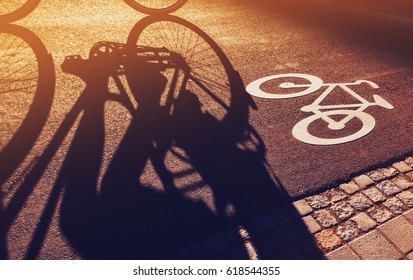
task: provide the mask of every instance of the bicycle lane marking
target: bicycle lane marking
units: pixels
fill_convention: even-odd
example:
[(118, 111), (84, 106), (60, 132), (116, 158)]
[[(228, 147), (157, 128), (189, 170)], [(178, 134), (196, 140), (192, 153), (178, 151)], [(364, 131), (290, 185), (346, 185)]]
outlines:
[[(350, 87), (364, 84), (368, 84), (373, 90), (378, 90), (379, 86), (373, 82), (366, 80), (359, 80), (352, 83), (325, 83), (318, 77), (312, 75), (296, 73), (289, 73), (270, 76), (265, 77), (252, 82), (246, 87), (247, 92), (254, 96), (267, 99), (284, 99), (295, 98), (314, 93), (323, 87), (327, 87), (313, 103), (300, 109), (304, 112), (312, 113), (314, 114), (300, 121), (293, 127), (292, 132), (293, 136), (298, 140), (305, 143), (315, 145), (333, 145), (342, 144), (357, 140), (367, 135), (374, 129), (376, 122), (374, 117), (364, 111), (369, 107), (374, 106), (378, 106), (388, 109), (395, 109), (392, 105), (379, 95), (375, 94), (372, 95), (374, 102), (370, 102), (362, 97)], [(310, 125), (320, 119), (324, 121), (328, 128), (333, 131), (340, 131), (346, 128), (347, 123), (356, 118), (363, 124), (358, 130), (348, 135), (343, 136), (341, 135), (337, 138), (318, 137), (312, 134), (309, 130)], [(354, 99), (359, 101), (359, 103), (324, 105), (320, 105), (336, 88), (340, 88), (350, 95)], [(278, 86), (281, 90), (286, 89), (296, 89), (300, 90), (284, 94), (276, 92), (270, 93), (261, 89), (261, 86), (270, 81), (283, 78), (298, 79), (296, 78), (307, 80), (303, 83), (287, 82), (282, 82)], [(346, 116), (339, 121), (337, 121), (331, 116), (343, 115)]]

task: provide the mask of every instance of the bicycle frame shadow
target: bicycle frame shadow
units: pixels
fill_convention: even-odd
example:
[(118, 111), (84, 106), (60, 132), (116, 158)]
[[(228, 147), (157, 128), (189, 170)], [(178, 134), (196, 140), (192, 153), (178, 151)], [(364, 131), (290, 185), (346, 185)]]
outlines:
[[(27, 259), (37, 259), (63, 190), (59, 219), (61, 232), (75, 251), (84, 259), (168, 259), (191, 258), (180, 254), (180, 249), (192, 242), (197, 242), (216, 232), (220, 232), (241, 224), (255, 235), (251, 240), (261, 258), (276, 259), (306, 258), (319, 259), (322, 255), (292, 206), (290, 198), (266, 163), (265, 156), (265, 145), (249, 121), (249, 110), (252, 104), (241, 78), (235, 70), (228, 73), (231, 83), (232, 102), (225, 119), (218, 119), (204, 109), (198, 96), (186, 88), (182, 88), (173, 103), (174, 111), (159, 104), (162, 94), (168, 87), (166, 76), (157, 68), (130, 58), (120, 61), (112, 58), (107, 60), (104, 55), (88, 62), (77, 58), (78, 63), (62, 66), (66, 72), (80, 76), (86, 83), (86, 87), (78, 100), (62, 123), (50, 144), (22, 185), (27, 188), (36, 184), (77, 118), (81, 115), (73, 138), (26, 254)], [(110, 99), (130, 110), (131, 120), (113, 157), (110, 161), (99, 187), (99, 180), (102, 170), (106, 131), (105, 107)], [(108, 95), (108, 78), (113, 75), (113, 66), (123, 64), (124, 74), (133, 97), (138, 105), (136, 110), (121, 89), (121, 95)], [(287, 210), (294, 219), (286, 225), (281, 222), (281, 228), (257, 229), (251, 220), (264, 214), (281, 215)], [(147, 170), (150, 161), (153, 167), (152, 175), (162, 182), (163, 189), (141, 183), (140, 179)], [(171, 155), (192, 168), (177, 174), (171, 171), (169, 159)], [(242, 246), (235, 258), (239, 259), (248, 258), (250, 253)], [(305, 247), (294, 247), (291, 236), (296, 236)], [(221, 256), (191, 256), (197, 258), (230, 257), (225, 251)], [(271, 239), (271, 244), (261, 241)], [(226, 69), (233, 69), (230, 64)]]

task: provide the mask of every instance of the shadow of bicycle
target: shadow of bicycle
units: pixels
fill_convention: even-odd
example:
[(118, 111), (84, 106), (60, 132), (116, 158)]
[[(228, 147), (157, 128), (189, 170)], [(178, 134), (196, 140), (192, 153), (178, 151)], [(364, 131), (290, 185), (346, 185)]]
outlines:
[[(184, 20), (173, 16), (145, 17), (133, 27), (126, 45), (107, 42), (97, 43), (86, 60), (78, 56), (68, 57), (62, 67), (65, 72), (78, 76), (86, 83), (85, 89), (58, 129), (52, 140), (22, 184), (21, 189), (31, 189), (37, 184), (68, 133), (78, 120), (75, 132), (49, 197), (34, 231), (25, 257), (31, 259), (38, 258), (54, 214), (59, 205), (60, 231), (73, 249), (84, 259), (202, 259), (221, 258), (248, 259), (252, 255), (245, 244), (252, 244), (261, 259), (319, 259), (323, 256), (293, 207), (290, 198), (265, 160), (265, 145), (249, 121), (249, 109), (255, 106), (246, 91), (241, 78), (219, 46), (199, 28)], [(129, 112), (128, 124), (118, 146), (113, 146), (107, 137), (108, 129), (118, 125), (108, 113), (115, 104), (122, 106)], [(241, 227), (251, 233), (248, 237), (236, 230), (227, 241), (231, 246), (212, 241), (207, 237)], [(200, 244), (201, 254), (192, 254), (181, 250), (191, 243)], [(109, 80), (114, 80), (118, 88), (117, 93), (108, 93)], [(105, 161), (105, 152), (108, 146), (114, 149), (113, 156)], [(16, 206), (22, 206), (24, 202), (17, 202)]]

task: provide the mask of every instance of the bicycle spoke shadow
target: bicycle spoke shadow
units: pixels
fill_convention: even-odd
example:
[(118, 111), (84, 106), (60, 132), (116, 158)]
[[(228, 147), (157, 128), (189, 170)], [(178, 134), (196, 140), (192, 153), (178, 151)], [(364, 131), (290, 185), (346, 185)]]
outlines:
[[(139, 259), (214, 258), (221, 257), (241, 259), (251, 256), (246, 248), (240, 245), (235, 256), (226, 251), (219, 255), (179, 255), (180, 249), (192, 242), (199, 242), (211, 235), (241, 225), (254, 235), (250, 241), (262, 259), (319, 259), (323, 256), (291, 205), (291, 200), (274, 173), (268, 167), (265, 160), (265, 145), (249, 122), (249, 109), (252, 104), (239, 75), (229, 64), (225, 68), (230, 81), (231, 102), (226, 109), (226, 116), (220, 118), (213, 114), (216, 104), (203, 103), (204, 99), (195, 89), (185, 87), (180, 89), (170, 108), (162, 103), (162, 96), (171, 86), (166, 75), (151, 63), (128, 57), (119, 61), (106, 49), (92, 60), (84, 60), (76, 57), (61, 67), (67, 72), (77, 75), (86, 82), (86, 88), (58, 130), (50, 144), (22, 185), (27, 187), (36, 184), (50, 161), (79, 115), (80, 120), (64, 161), (34, 234), (26, 258), (37, 258), (63, 190), (60, 212), (60, 229), (66, 239), (76, 252), (86, 259)], [(100, 187), (99, 181), (105, 145), (106, 121), (104, 112), (105, 104), (112, 98), (129, 109), (131, 116), (131, 121), (105, 173)], [(109, 95), (107, 91), (109, 76), (113, 75), (114, 65), (121, 65), (132, 94), (138, 105), (136, 109), (124, 97)], [(211, 85), (217, 80), (213, 75), (208, 77), (192, 74), (190, 80), (214, 100), (220, 99)], [(163, 189), (140, 182), (150, 163), (154, 167), (150, 174), (162, 182)], [(271, 215), (279, 224), (267, 228), (257, 225), (256, 220)], [(190, 169), (181, 169), (175, 162), (184, 162)], [(243, 239), (240, 233), (236, 232), (237, 239)], [(218, 47), (214, 42), (208, 42), (210, 46)], [(171, 165), (179, 170), (175, 173)], [(171, 162), (171, 155), (176, 157)], [(207, 41), (213, 39), (202, 37)]]
[[(0, 166), (0, 184), (3, 184), (13, 171), (21, 162), (33, 145), (42, 130), (44, 124), (49, 114), (54, 94), (55, 80), (54, 66), (53, 61), (41, 40), (36, 35), (26, 28), (10, 24), (0, 24), (0, 36), (3, 44), (0, 51), (3, 72), (0, 81), (1, 88), (0, 93), (4, 106), (0, 107), (4, 123), (10, 125), (9, 130), (15, 132), (11, 136), (9, 131), (5, 132), (1, 139)], [(26, 104), (31, 101), (30, 107)], [(23, 112), (25, 116), (20, 116)]]
[(25, 201), (32, 191), (31, 187), (18, 189), (13, 195), (13, 202), (3, 206), (3, 197), (8, 193), (14, 190), (9, 181), (13, 173), (23, 161), (32, 148), (42, 131), (50, 112), (55, 90), (55, 74), (53, 60), (40, 38), (30, 30), (13, 24), (0, 23), (0, 62), (2, 71), (0, 75), (0, 96), (1, 104), (0, 113), (2, 117), (1, 129), (2, 133), (0, 145), (0, 258), (7, 258), (6, 233), (11, 223), (16, 217)]

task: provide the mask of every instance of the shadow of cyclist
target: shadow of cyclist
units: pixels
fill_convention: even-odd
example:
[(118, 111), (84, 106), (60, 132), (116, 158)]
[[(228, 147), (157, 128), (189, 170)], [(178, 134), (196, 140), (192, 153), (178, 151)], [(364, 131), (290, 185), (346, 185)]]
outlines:
[(136, 61), (130, 61), (125, 67), (125, 74), (132, 93), (138, 104), (137, 110), (132, 112), (132, 121), (115, 156), (112, 160), (103, 181), (102, 191), (102, 195), (109, 194), (114, 195), (137, 185), (139, 177), (138, 175), (142, 173), (148, 160), (152, 160), (155, 168), (161, 179), (166, 190), (171, 191), (175, 190), (172, 176), (167, 170), (164, 161), (166, 150), (170, 143), (171, 124), (169, 119), (170, 117), (166, 108), (160, 105), (161, 96), (164, 91), (167, 84), (167, 78), (154, 67), (149, 64), (140, 62), (138, 58)]
[[(135, 61), (131, 61), (132, 69), (126, 65), (126, 73), (133, 72), (133, 81), (129, 79), (131, 89), (140, 105), (132, 114), (132, 121), (104, 177), (100, 194), (97, 188), (104, 143), (104, 110), (105, 96), (99, 93), (104, 91), (108, 83), (107, 79), (108, 75), (102, 71), (108, 65), (96, 65), (99, 73), (92, 71), (86, 67), (79, 67), (85, 73), (93, 73), (83, 78), (88, 84), (82, 96), (83, 113), (60, 174), (60, 183), (65, 185), (65, 193), (62, 201), (60, 218), (61, 228), (66, 237), (77, 251), (86, 258), (98, 259), (163, 258), (170, 251), (177, 248), (177, 244), (186, 240), (195, 232), (186, 233), (184, 229), (193, 228), (199, 234), (208, 226), (214, 227), (215, 218), (202, 202), (194, 202), (185, 198), (160, 192), (139, 183), (139, 177), (148, 160), (155, 155), (155, 144), (160, 147), (167, 138), (164, 134), (169, 115), (159, 106), (159, 100), (167, 80), (159, 71)], [(139, 81), (135, 78), (139, 72)]]
[[(238, 147), (233, 132), (240, 129), (236, 124), (232, 130), (202, 111), (196, 96), (186, 90), (177, 101), (175, 112), (172, 116), (159, 105), (159, 99), (165, 85), (165, 78), (161, 73), (136, 62), (130, 72), (125, 68), (132, 91), (140, 103), (136, 111), (132, 112), (132, 120), (119, 146), (104, 175), (100, 192), (98, 186), (103, 156), (105, 133), (104, 105), (107, 100), (106, 92), (108, 80), (107, 64), (94, 61), (96, 72), (84, 65), (77, 65), (75, 72), (86, 81), (87, 86), (75, 106), (74, 112), (83, 112), (48, 203), (53, 206), (60, 190), (64, 189), (60, 212), (61, 231), (74, 249), (83, 257), (89, 259), (171, 259), (180, 257), (176, 252), (188, 243), (202, 239), (212, 233), (226, 229), (258, 214), (269, 211), (283, 203), (288, 203), (288, 198), (282, 191), (275, 178), (270, 176), (262, 158), (263, 147), (253, 150)], [(202, 177), (204, 184), (198, 191), (201, 195), (211, 189), (217, 214), (201, 199), (192, 199), (185, 194), (186, 183), (178, 190), (171, 179), (176, 179), (165, 169), (164, 151), (174, 142), (184, 149), (194, 170)], [(139, 183), (140, 178), (150, 159), (158, 174), (164, 172), (164, 177), (169, 178), (172, 191), (166, 192)], [(28, 251), (28, 258), (36, 258), (54, 208), (46, 207)], [(265, 248), (256, 244), (261, 258), (285, 258), (286, 249)], [(234, 258), (246, 258), (248, 254), (244, 247)], [(247, 113), (238, 113), (239, 120), (246, 119)], [(75, 119), (73, 114), (68, 114), (70, 118)], [(210, 258), (206, 255), (198, 258)], [(64, 135), (57, 135), (61, 140)], [(137, 74), (141, 78), (136, 81)]]
[[(234, 95), (227, 118), (219, 119), (210, 114), (194, 93), (188, 89), (180, 91), (172, 111), (161, 104), (161, 96), (168, 84), (162, 72), (145, 63), (129, 58), (124, 63), (125, 75), (132, 93), (138, 104), (137, 109), (132, 109), (120, 99), (121, 103), (131, 111), (131, 121), (117, 149), (106, 170), (102, 171), (105, 136), (105, 120), (104, 107), (109, 98), (107, 91), (109, 76), (113, 75), (113, 67), (121, 62), (98, 56), (92, 61), (73, 60), (73, 68), (65, 70), (82, 78), (86, 83), (86, 88), (71, 112), (61, 125), (71, 124), (83, 112), (51, 195), (29, 249), (28, 258), (36, 258), (60, 192), (64, 190), (60, 212), (60, 223), (61, 231), (74, 250), (86, 259), (169, 259), (182, 257), (177, 252), (190, 242), (198, 242), (216, 232), (222, 232), (233, 226), (242, 225), (253, 232), (254, 236), (251, 240), (261, 258), (322, 258), (320, 253), (300, 220), (290, 219), (287, 225), (281, 220), (279, 227), (253, 226), (257, 223), (249, 219), (265, 214), (278, 216), (276, 208), (289, 209), (291, 218), (295, 215), (288, 196), (266, 164), (264, 144), (249, 122), (248, 110), (250, 105), (242, 81), (235, 71), (227, 73), (230, 79), (238, 79), (230, 89)], [(175, 174), (168, 169), (166, 155), (175, 146), (186, 154), (180, 158), (192, 167), (190, 172)], [(207, 255), (187, 256), (183, 258), (214, 258), (218, 257), (247, 258), (250, 253), (238, 243), (238, 251), (235, 256), (226, 251)], [(305, 239), (312, 253), (298, 256), (294, 254), (308, 247), (290, 249), (298, 237)], [(160, 178), (163, 189), (140, 182), (145, 172), (151, 173), (151, 184)], [(58, 130), (57, 139), (63, 139), (70, 126)], [(245, 241), (237, 231), (234, 238)], [(202, 243), (204, 250), (208, 250), (208, 242)], [(147, 170), (151, 162), (154, 170)], [(103, 175), (102, 183), (99, 187), (99, 178)], [(273, 243), (262, 242), (265, 238)]]
[[(166, 79), (158, 70), (131, 60), (129, 65), (125, 65), (125, 74), (132, 92), (138, 103), (138, 108), (132, 112), (132, 120), (120, 144), (103, 177), (101, 191), (98, 191), (98, 179), (102, 160), (104, 141), (104, 118), (103, 110), (105, 99), (99, 94), (107, 85), (107, 75), (103, 75), (101, 80), (95, 77), (88, 81), (82, 104), (84, 112), (73, 139), (61, 172), (62, 182), (66, 187), (61, 206), (60, 222), (63, 233), (72, 246), (85, 258), (100, 259), (150, 259), (177, 258), (169, 254), (212, 233), (223, 230), (232, 225), (242, 224), (249, 227), (243, 222), (260, 214), (267, 213), (282, 205), (288, 205), (289, 200), (274, 176), (270, 174), (264, 160), (265, 148), (256, 135), (259, 144), (250, 149), (242, 142), (253, 137), (246, 132), (254, 130), (248, 126), (248, 110), (241, 96), (231, 108), (235, 121), (232, 126), (225, 125), (203, 110), (197, 97), (190, 91), (180, 92), (172, 113), (159, 103), (166, 84)], [(196, 190), (202, 194), (212, 192), (213, 202), (190, 198), (184, 190), (190, 185), (190, 180), (176, 187), (174, 175), (166, 169), (165, 154), (174, 145), (184, 150), (193, 169), (202, 178), (202, 186)], [(150, 160), (157, 175), (162, 180), (165, 190), (158, 190), (152, 186), (144, 185), (139, 182)], [(270, 251), (256, 245), (262, 258), (281, 258), (286, 249)], [(237, 257), (249, 255), (244, 248)], [(245, 90), (241, 87), (232, 90)], [(104, 67), (99, 65), (100, 73)]]

